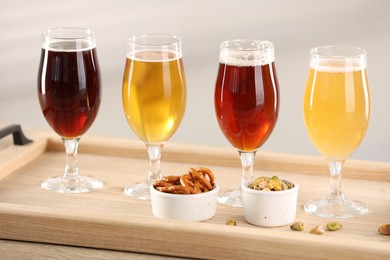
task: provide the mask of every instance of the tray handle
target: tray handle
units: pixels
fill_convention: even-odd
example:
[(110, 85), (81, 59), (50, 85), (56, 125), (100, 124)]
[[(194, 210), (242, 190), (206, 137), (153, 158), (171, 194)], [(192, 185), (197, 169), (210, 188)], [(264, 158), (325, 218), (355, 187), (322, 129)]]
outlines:
[(13, 136), (13, 141), (15, 145), (24, 145), (29, 143), (33, 141), (29, 139), (24, 135), (20, 125), (11, 125), (4, 128), (0, 129), (0, 139), (8, 135), (12, 134)]

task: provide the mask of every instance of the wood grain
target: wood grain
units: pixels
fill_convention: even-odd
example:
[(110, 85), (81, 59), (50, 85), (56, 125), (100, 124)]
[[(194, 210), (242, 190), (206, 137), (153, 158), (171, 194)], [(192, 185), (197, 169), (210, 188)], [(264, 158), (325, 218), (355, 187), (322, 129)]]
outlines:
[[(390, 237), (378, 235), (377, 230), (380, 224), (390, 223), (390, 164), (378, 162), (349, 161), (346, 165), (343, 181), (343, 187), (348, 197), (363, 201), (369, 205), (370, 213), (364, 216), (341, 221), (344, 229), (334, 232), (327, 232), (322, 235), (309, 234), (310, 227), (320, 224), (325, 225), (328, 220), (315, 217), (303, 212), (303, 205), (307, 200), (324, 196), (329, 184), (327, 163), (319, 157), (258, 152), (255, 162), (255, 176), (269, 176), (274, 175), (299, 182), (300, 187), (296, 220), (303, 221), (307, 228), (302, 232), (294, 232), (287, 226), (276, 228), (263, 228), (250, 225), (244, 219), (242, 209), (218, 205), (216, 215), (208, 221), (198, 223), (156, 219), (152, 216), (150, 202), (137, 200), (123, 195), (123, 187), (131, 183), (141, 181), (145, 178), (148, 165), (146, 147), (140, 141), (91, 136), (82, 138), (79, 148), (79, 166), (82, 174), (92, 175), (103, 180), (105, 187), (100, 191), (84, 194), (59, 194), (42, 190), (39, 185), (43, 179), (62, 174), (65, 157), (62, 144), (58, 136), (33, 130), (28, 136), (35, 141), (25, 147), (14, 147), (2, 139), (0, 147), (0, 238), (7, 239), (78, 246), (113, 250), (209, 259), (247, 259), (261, 256), (270, 259), (294, 257), (304, 259), (320, 258), (327, 259), (358, 259), (368, 256), (373, 259), (382, 259), (390, 255)], [(167, 143), (163, 149), (162, 168), (164, 175), (185, 173), (190, 166), (205, 166), (212, 169), (222, 190), (234, 188), (239, 184), (241, 171), (237, 152), (232, 149)], [(238, 226), (226, 226), (225, 221), (229, 217), (236, 219)]]
[(184, 258), (161, 256), (157, 255), (143, 254), (128, 252), (80, 247), (72, 246), (48, 244), (19, 241), (3, 240), (0, 239), (0, 259), (5, 260), (36, 260), (50, 259), (73, 260), (77, 259), (88, 260), (107, 260), (111, 259), (120, 260), (175, 260), (184, 259)]

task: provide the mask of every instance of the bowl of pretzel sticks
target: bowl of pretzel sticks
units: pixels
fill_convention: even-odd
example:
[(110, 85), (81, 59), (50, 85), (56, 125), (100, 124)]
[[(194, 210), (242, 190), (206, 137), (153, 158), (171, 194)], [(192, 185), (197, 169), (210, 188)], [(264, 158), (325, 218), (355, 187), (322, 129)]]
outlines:
[(204, 221), (210, 219), (215, 215), (217, 203), (217, 197), (219, 188), (215, 181), (214, 175), (211, 170), (205, 167), (200, 167), (194, 168), (190, 167), (188, 172), (182, 175), (176, 175), (164, 176), (159, 180), (155, 181), (150, 187), (152, 210), (153, 215), (158, 218), (192, 221)]

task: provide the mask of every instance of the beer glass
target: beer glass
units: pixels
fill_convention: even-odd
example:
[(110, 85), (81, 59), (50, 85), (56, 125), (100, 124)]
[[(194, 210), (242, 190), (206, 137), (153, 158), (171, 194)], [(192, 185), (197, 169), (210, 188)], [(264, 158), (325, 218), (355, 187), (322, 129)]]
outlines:
[(61, 176), (48, 179), (41, 183), (41, 187), (48, 190), (64, 193), (76, 193), (93, 191), (102, 188), (103, 184), (100, 180), (80, 174), (77, 164), (77, 151), (80, 138), (90, 127), (96, 118), (99, 109), (101, 98), (100, 73), (97, 58), (95, 37), (94, 32), (89, 29), (77, 28), (56, 28), (43, 31), (43, 41), (38, 76), (38, 98), (44, 117), (50, 126), (62, 139), (65, 147), (66, 155), (65, 171)]
[(149, 168), (146, 181), (125, 187), (124, 194), (140, 199), (149, 200), (150, 196), (149, 188), (153, 181), (161, 178), (160, 164), (161, 152), (163, 146), (175, 132), (180, 124), (185, 112), (186, 102), (186, 80), (184, 71), (182, 58), (181, 39), (175, 35), (157, 34), (134, 35), (129, 39), (127, 57), (123, 79), (122, 94), (123, 108), (128, 123), (133, 131), (146, 145), (149, 157)]
[(366, 65), (366, 54), (364, 50), (356, 47), (340, 46), (324, 46), (315, 48), (310, 51), (310, 63), (304, 95), (303, 111), (306, 128), (309, 138), (316, 148), (328, 161), (330, 172), (330, 187), (325, 198), (321, 200), (314, 200), (307, 202), (304, 206), (305, 211), (321, 217), (334, 218), (347, 218), (367, 213), (367, 206), (360, 202), (348, 200), (341, 189), (341, 178), (344, 161), (355, 151), (361, 142), (368, 128), (370, 113), (370, 93), (367, 76)]
[[(242, 165), (242, 171), (241, 184), (253, 177), (253, 163), (255, 154), (259, 147), (265, 143), (273, 130), (278, 118), (279, 102), (279, 89), (275, 66), (274, 47), (272, 43), (268, 41), (240, 39), (226, 41), (220, 44), (219, 67), (216, 83), (214, 101), (217, 120), (220, 128), (228, 141), (238, 150)], [(219, 203), (235, 207), (243, 207), (241, 191), (241, 185), (238, 189), (221, 193), (218, 199)]]

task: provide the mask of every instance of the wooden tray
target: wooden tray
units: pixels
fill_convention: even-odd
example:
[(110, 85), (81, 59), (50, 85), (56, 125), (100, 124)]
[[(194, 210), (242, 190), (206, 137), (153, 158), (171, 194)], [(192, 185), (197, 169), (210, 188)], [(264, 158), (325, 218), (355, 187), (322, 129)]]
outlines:
[[(58, 194), (40, 189), (40, 183), (43, 179), (62, 174), (65, 158), (63, 146), (58, 136), (44, 132), (30, 130), (25, 134), (35, 141), (27, 146), (13, 146), (11, 138), (0, 139), (0, 238), (8, 239), (69, 245), (175, 256), (214, 259), (244, 259), (258, 257), (269, 259), (282, 257), (344, 259), (356, 259), (364, 257), (383, 259), (390, 255), (390, 236), (378, 235), (377, 230), (382, 223), (390, 223), (390, 163), (352, 161), (346, 162), (342, 186), (349, 197), (363, 201), (369, 205), (370, 213), (364, 216), (340, 221), (343, 225), (342, 230), (316, 235), (310, 234), (309, 230), (317, 224), (325, 225), (328, 220), (312, 216), (302, 210), (305, 200), (324, 197), (329, 184), (328, 169), (325, 161), (319, 157), (278, 154), (259, 151), (256, 156), (255, 167), (255, 176), (278, 176), (297, 181), (300, 185), (296, 220), (302, 221), (307, 225), (304, 232), (291, 231), (289, 226), (274, 228), (263, 228), (250, 225), (243, 219), (243, 209), (218, 205), (216, 216), (208, 221), (199, 223), (157, 219), (152, 216), (150, 202), (137, 200), (123, 194), (124, 185), (144, 180), (148, 165), (146, 148), (140, 141), (88, 136), (82, 138), (79, 148), (79, 168), (82, 173), (100, 178), (106, 183), (102, 190), (85, 194)], [(238, 153), (233, 149), (167, 143), (163, 150), (162, 167), (164, 174), (183, 174), (190, 166), (206, 166), (213, 170), (222, 190), (234, 188), (239, 184), (241, 171)], [(228, 226), (224, 223), (229, 216), (237, 221), (237, 226)]]

